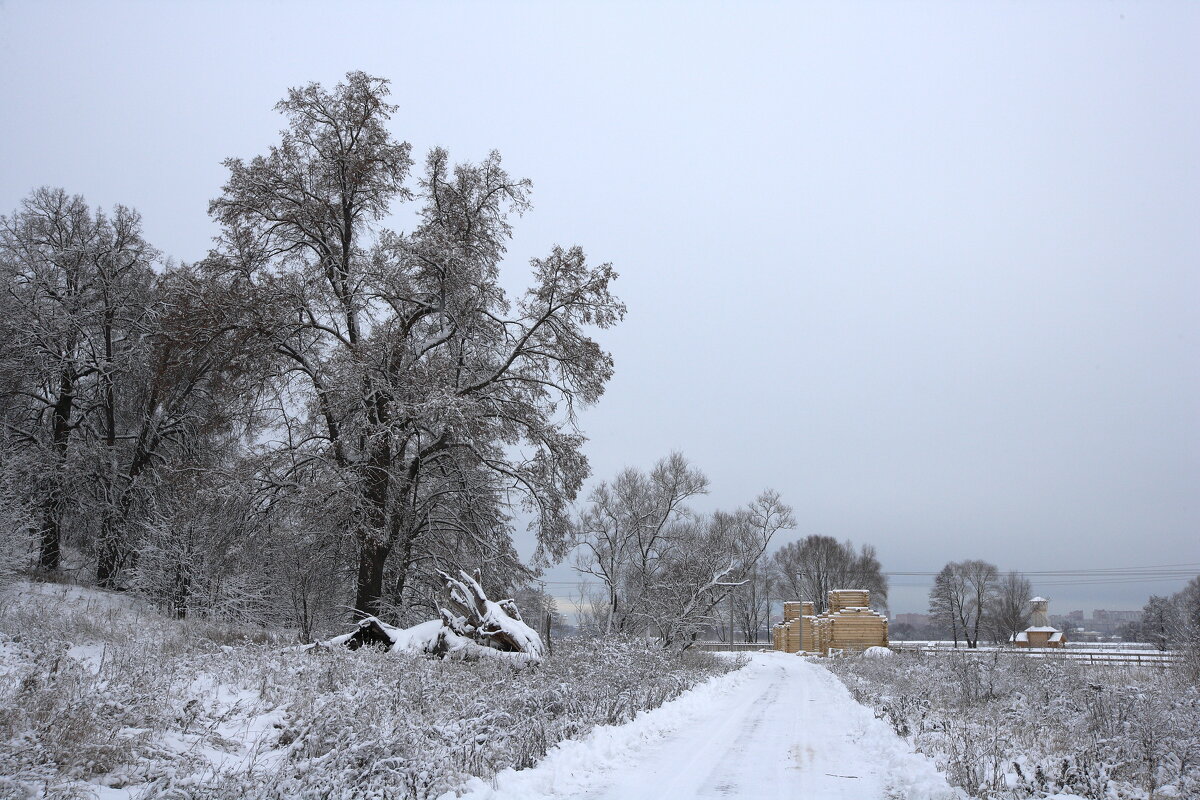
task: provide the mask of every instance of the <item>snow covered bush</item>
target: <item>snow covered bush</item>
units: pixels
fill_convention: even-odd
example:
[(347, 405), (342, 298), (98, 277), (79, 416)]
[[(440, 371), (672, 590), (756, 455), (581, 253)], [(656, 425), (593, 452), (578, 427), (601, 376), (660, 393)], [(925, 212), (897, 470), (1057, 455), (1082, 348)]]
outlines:
[(258, 798), (331, 796), (437, 798), (474, 775), (486, 779), (505, 768), (531, 767), (557, 742), (583, 735), (595, 725), (626, 722), (642, 709), (657, 707), (711, 674), (730, 669), (733, 664), (701, 653), (684, 657), (639, 643), (599, 640), (566, 640), (536, 668), (514, 672), (507, 663), (488, 660), (470, 662), (430, 659), (419, 654), (372, 651), (311, 650), (296, 658), (253, 659), (241, 665), (241, 682), (262, 686), (266, 705), (278, 710), (275, 732), (256, 756), (263, 768), (247, 772), (244, 766), (187, 781), (193, 796), (202, 789), (214, 797), (237, 796)]
[(877, 717), (887, 720), (898, 733), (935, 760), (952, 782), (977, 797), (1013, 800), (1067, 793), (1100, 800), (1199, 797), (1200, 793), (1200, 688), (1177, 673), (1089, 666), (1063, 659), (1017, 657), (1007, 654), (944, 653), (932, 657), (907, 654), (884, 660), (853, 658), (829, 661), (829, 668), (844, 681), (856, 699), (874, 708)]
[(737, 662), (710, 654), (667, 651), (639, 640), (563, 640), (539, 664), (516, 672), (506, 661), (436, 659), (414, 653), (316, 648), (301, 650), (280, 646), (287, 636), (268, 638), (250, 628), (242, 642), (234, 632), (190, 620), (171, 620), (132, 596), (26, 583), (18, 599), (0, 604), (0, 776), (0, 796), (88, 796), (96, 784), (124, 790), (136, 798), (437, 798), (475, 776), (486, 780), (503, 768), (531, 766), (559, 741), (583, 735), (596, 725), (621, 723), (676, 696), (703, 679), (733, 669)]

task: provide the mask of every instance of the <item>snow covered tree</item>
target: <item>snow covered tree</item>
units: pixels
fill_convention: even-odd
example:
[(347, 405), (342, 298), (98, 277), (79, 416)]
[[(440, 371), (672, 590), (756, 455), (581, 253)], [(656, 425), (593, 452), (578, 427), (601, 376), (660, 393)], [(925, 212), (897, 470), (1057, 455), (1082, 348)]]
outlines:
[(860, 588), (869, 590), (872, 607), (886, 611), (888, 583), (873, 546), (863, 544), (857, 552), (850, 541), (840, 543), (832, 537), (820, 535), (810, 535), (801, 540), (787, 543), (771, 556), (771, 567), (777, 584), (789, 599), (812, 600), (816, 613), (822, 613), (828, 609), (828, 592), (835, 589)]
[(650, 630), (666, 645), (689, 642), (704, 628), (717, 623), (717, 609), (735, 589), (748, 583), (757, 564), (776, 533), (795, 526), (792, 509), (783, 503), (778, 493), (767, 489), (746, 508), (731, 513), (718, 511), (703, 517), (683, 521), (669, 529), (663, 550), (655, 561), (647, 595), (635, 614), (647, 621)]
[(172, 472), (204, 466), (212, 471), (232, 465), (240, 456), (256, 402), (252, 389), (261, 370), (253, 360), (260, 346), (256, 329), (244, 324), (248, 315), (247, 298), (236, 280), (213, 273), (203, 264), (168, 267), (153, 277), (141, 294), (145, 306), (135, 323), (123, 332), (137, 340), (126, 349), (117, 380), (102, 384), (98, 425), (89, 427), (103, 454), (90, 504), (98, 521), (95, 542), (97, 583), (102, 586), (120, 586), (122, 571), (136, 562), (144, 522), (151, 516), (161, 517), (164, 502), (191, 502), (158, 496), (160, 491), (194, 490), (194, 483), (166, 480)]
[[(406, 185), (412, 163), (409, 144), (395, 140), (385, 125), (397, 108), (387, 103), (388, 81), (354, 71), (331, 91), (315, 84), (292, 90), (278, 106), (289, 125), (267, 156), (228, 160), (229, 180), (209, 210), (224, 229), (220, 257), (240, 269), (257, 292), (271, 338), (272, 374), (288, 433), (273, 444), (301, 456), (281, 460), (288, 470), (319, 464), (319, 478), (329, 483), (337, 517), (357, 548), (356, 610), (375, 615), (387, 603), (404, 606), (422, 593), (412, 579), (431, 575), (450, 558), (473, 555), (494, 570), (520, 570), (511, 548), (506, 502), (518, 497), (534, 515), (540, 556), (562, 557), (568, 545), (568, 506), (588, 472), (573, 411), (598, 399), (612, 371), (611, 357), (584, 333), (587, 327), (610, 327), (625, 311), (608, 289), (616, 276), (609, 265), (589, 266), (580, 248), (553, 248), (546, 258), (532, 260), (534, 285), (513, 304), (500, 286), (499, 271), (511, 231), (509, 217), (528, 208), (529, 182), (509, 177), (495, 152), (479, 163), (452, 165), (445, 150), (431, 150), (415, 192)], [(397, 201), (420, 200), (417, 229), (407, 235), (379, 227)], [(287, 470), (271, 480), (292, 481)]]
[(595, 621), (599, 633), (647, 633), (665, 644), (687, 641), (703, 628), (716, 622), (717, 607), (728, 600), (731, 592), (751, 580), (762, 554), (776, 532), (794, 526), (791, 511), (772, 490), (762, 493), (747, 509), (701, 515), (692, 512), (683, 501), (707, 491), (708, 479), (681, 454), (674, 453), (658, 462), (648, 475), (634, 468), (624, 469), (611, 484), (604, 481), (595, 488), (575, 524), (577, 549), (574, 567), (583, 575), (597, 579), (603, 593), (598, 598), (602, 617)]
[(1142, 611), (1141, 636), (1160, 650), (1166, 650), (1175, 642), (1180, 622), (1179, 608), (1172, 597), (1160, 596), (1151, 596)]
[(1175, 595), (1175, 601), (1178, 611), (1178, 632), (1177, 636), (1183, 656), (1183, 667), (1186, 675), (1194, 682), (1200, 679), (1200, 575), (1189, 581), (1185, 588)]
[[(118, 383), (127, 372), (137, 344), (155, 252), (142, 238), (138, 214), (118, 205), (111, 215), (91, 211), (82, 197), (58, 189), (42, 188), (32, 193), (13, 216), (0, 217), (0, 270), (6, 290), (7, 351), (3, 359), (6, 429), (12, 443), (23, 451), (30, 490), (40, 510), (40, 567), (51, 572), (59, 568), (65, 520), (77, 500), (67, 488), (80, 471), (93, 479), (80, 481), (104, 494), (111, 471), (111, 453), (117, 446)], [(85, 446), (98, 442), (102, 449), (84, 453)]]

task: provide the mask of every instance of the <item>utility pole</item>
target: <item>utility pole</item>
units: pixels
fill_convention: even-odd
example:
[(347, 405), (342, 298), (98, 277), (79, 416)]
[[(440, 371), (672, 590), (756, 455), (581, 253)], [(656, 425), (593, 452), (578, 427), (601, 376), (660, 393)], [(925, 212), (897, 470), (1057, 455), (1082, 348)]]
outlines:
[(729, 649), (732, 653), (734, 649), (734, 610), (733, 591), (731, 590), (728, 596), (729, 602)]
[[(801, 604), (801, 609), (799, 629), (799, 653), (806, 653), (804, 639), (804, 616), (803, 585), (804, 572), (797, 572), (798, 584), (801, 588), (801, 596), (799, 600)], [(815, 604), (814, 611), (815, 613)]]

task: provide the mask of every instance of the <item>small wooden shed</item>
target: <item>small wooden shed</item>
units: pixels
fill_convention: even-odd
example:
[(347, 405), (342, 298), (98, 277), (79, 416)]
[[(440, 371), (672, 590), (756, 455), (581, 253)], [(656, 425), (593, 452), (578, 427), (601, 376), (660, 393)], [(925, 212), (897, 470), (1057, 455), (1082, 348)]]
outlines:
[(1039, 596), (1031, 599), (1031, 626), (1014, 635), (1012, 641), (1017, 648), (1062, 648), (1066, 642), (1065, 633), (1049, 625), (1048, 612), (1048, 599)]

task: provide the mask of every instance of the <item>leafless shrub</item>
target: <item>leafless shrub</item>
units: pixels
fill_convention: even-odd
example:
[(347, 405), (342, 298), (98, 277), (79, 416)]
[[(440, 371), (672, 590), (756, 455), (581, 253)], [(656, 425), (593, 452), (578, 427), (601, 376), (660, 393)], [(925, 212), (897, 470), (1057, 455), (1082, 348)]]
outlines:
[(1200, 688), (1176, 671), (1134, 671), (1089, 668), (1067, 660), (950, 655), (934, 658), (901, 658), (884, 661), (841, 659), (828, 664), (859, 700), (874, 707), (877, 715), (939, 764), (952, 782), (977, 797), (1010, 800), (1070, 793), (1098, 800), (1119, 798), (1190, 797), (1200, 794)]

